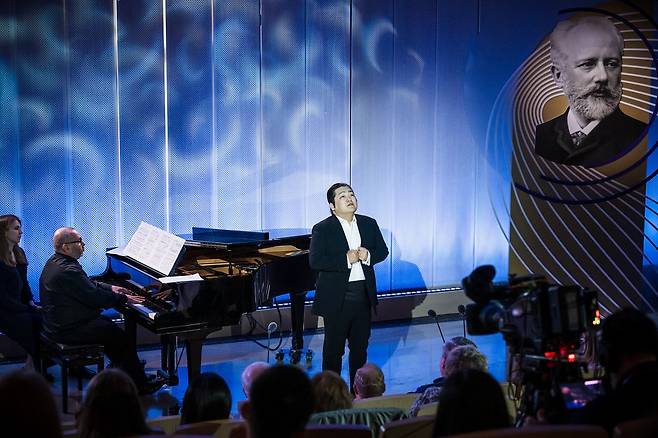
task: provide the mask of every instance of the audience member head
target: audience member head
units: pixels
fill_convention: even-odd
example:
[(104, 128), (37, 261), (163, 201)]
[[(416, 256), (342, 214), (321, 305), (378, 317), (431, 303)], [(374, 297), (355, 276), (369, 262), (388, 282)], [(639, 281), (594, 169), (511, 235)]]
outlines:
[(510, 427), (510, 419), (502, 390), (498, 382), (486, 372), (475, 369), (463, 369), (455, 372), (447, 377), (439, 395), (437, 414), (435, 420), (433, 437), (435, 437), (493, 429)]
[(216, 373), (209, 372), (198, 375), (188, 387), (184, 395), (181, 413), (181, 424), (188, 424), (229, 418), (232, 401), (230, 389), (224, 379)]
[(0, 261), (9, 266), (14, 266), (17, 264), (28, 264), (24, 253), (18, 245), (22, 235), (22, 223), (18, 217), (12, 214), (0, 215)]
[(623, 374), (635, 366), (643, 363), (657, 360), (658, 348), (658, 333), (655, 323), (641, 311), (635, 309), (627, 308), (613, 314), (604, 319), (602, 325), (599, 349), (600, 362), (610, 373)]
[(445, 368), (445, 362), (449, 353), (454, 349), (460, 346), (464, 346), (469, 345), (477, 348), (476, 344), (468, 338), (460, 336), (456, 336), (445, 342), (443, 346), (443, 350), (439, 366), (441, 375), (446, 377)]
[(381, 396), (386, 391), (384, 375), (381, 369), (376, 364), (368, 363), (356, 371), (353, 387), (356, 399), (362, 399)]
[(314, 404), (313, 393), (309, 380), (305, 373), (297, 367), (285, 365), (280, 365), (267, 368), (252, 384), (248, 401), (241, 405), (241, 416), (247, 420), (250, 431), (250, 438), (256, 438), (277, 437), (281, 438), (296, 437), (303, 437), (305, 427), (312, 412), (312, 408)]
[(53, 243), (55, 252), (77, 259), (81, 257), (84, 252), (85, 245), (79, 233), (76, 229), (69, 227), (63, 227), (56, 230), (53, 236)]
[(116, 368), (110, 368), (100, 372), (91, 380), (87, 388), (87, 393), (77, 417), (77, 421), (80, 438), (108, 438), (144, 434), (148, 434), (150, 431), (146, 424), (143, 410), (138, 395), (137, 389), (132, 379), (124, 372)]
[(488, 369), (487, 358), (476, 348), (469, 345), (465, 345), (454, 348), (448, 355), (445, 361), (444, 371), (446, 377), (459, 370), (466, 369), (475, 369), (486, 372)]
[(347, 409), (352, 407), (352, 398), (347, 385), (340, 375), (333, 371), (325, 370), (315, 375), (311, 380), (311, 384), (315, 401), (313, 412), (321, 412), (332, 411), (342, 409)]
[(251, 385), (256, 378), (262, 374), (262, 372), (269, 368), (269, 364), (261, 361), (257, 361), (250, 364), (245, 368), (241, 375), (241, 381), (244, 394), (248, 399)]
[(0, 423), (3, 436), (12, 437), (25, 437), (58, 438), (62, 437), (60, 421), (55, 401), (49, 386), (42, 376), (32, 371), (17, 370), (0, 377)]

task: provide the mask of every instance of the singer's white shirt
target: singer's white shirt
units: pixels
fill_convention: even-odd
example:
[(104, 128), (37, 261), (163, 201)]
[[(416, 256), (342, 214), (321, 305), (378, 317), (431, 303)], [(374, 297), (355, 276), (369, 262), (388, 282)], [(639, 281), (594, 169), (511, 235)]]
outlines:
[[(361, 245), (361, 238), (357, 223), (356, 216), (354, 216), (351, 222), (349, 222), (338, 216), (337, 217), (340, 223), (348, 243), (349, 249), (352, 250), (357, 250)], [(357, 261), (357, 262), (351, 265), (347, 256), (347, 263), (350, 270), (349, 282), (366, 280), (363, 271), (362, 263), (369, 266), (370, 262), (370, 254), (368, 250), (368, 256), (364, 262)]]

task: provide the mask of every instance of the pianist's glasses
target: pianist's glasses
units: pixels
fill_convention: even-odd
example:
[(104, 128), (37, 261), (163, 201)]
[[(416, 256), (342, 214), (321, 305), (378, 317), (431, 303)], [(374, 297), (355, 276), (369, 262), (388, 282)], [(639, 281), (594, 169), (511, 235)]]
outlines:
[(64, 244), (71, 244), (80, 243), (83, 247), (85, 244), (82, 239), (78, 240), (69, 242), (64, 242)]

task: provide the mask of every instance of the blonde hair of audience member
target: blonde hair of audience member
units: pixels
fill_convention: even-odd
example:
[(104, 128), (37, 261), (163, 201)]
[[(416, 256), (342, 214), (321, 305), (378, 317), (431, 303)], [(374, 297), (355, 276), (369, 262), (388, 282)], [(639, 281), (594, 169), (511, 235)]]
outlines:
[(143, 409), (140, 403), (137, 389), (132, 379), (124, 372), (116, 368), (102, 370), (90, 382), (87, 389), (87, 393), (77, 417), (77, 424), (80, 438), (113, 438), (134, 435), (147, 434), (151, 432), (146, 424)]
[(486, 356), (473, 346), (466, 345), (454, 348), (448, 355), (445, 362), (445, 377), (449, 376), (455, 372), (462, 369), (477, 369), (486, 372), (488, 369), (488, 365)]
[(471, 340), (465, 337), (461, 336), (457, 336), (450, 339), (444, 343), (442, 353), (440, 360), (439, 367), (441, 376), (446, 376), (445, 371), (445, 362), (449, 353), (454, 349), (461, 346), (471, 346), (477, 349), (477, 345)]
[(257, 361), (250, 364), (244, 369), (241, 375), (241, 380), (243, 391), (246, 397), (249, 398), (249, 392), (252, 384), (256, 378), (262, 374), (265, 370), (269, 368), (269, 364), (261, 361)]
[(384, 375), (381, 369), (376, 364), (368, 363), (356, 371), (354, 384), (353, 387), (356, 399), (363, 399), (381, 396), (386, 390)]
[(62, 434), (58, 412), (50, 387), (42, 376), (32, 371), (18, 370), (0, 377), (0, 428), (3, 436), (16, 437), (62, 438)]
[(352, 407), (352, 398), (347, 385), (340, 375), (333, 371), (325, 370), (315, 375), (311, 380), (311, 386), (313, 390), (315, 401), (313, 412), (316, 413), (344, 409), (348, 409)]

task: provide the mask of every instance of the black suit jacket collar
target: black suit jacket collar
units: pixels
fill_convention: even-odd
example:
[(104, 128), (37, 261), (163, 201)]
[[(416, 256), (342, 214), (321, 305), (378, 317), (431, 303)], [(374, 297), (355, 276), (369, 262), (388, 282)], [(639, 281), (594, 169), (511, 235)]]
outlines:
[(615, 131), (623, 121), (624, 116), (618, 106), (611, 115), (601, 120), (599, 124), (584, 138), (581, 144), (577, 147), (573, 144), (569, 130), (567, 120), (568, 110), (558, 118), (554, 126), (554, 130), (556, 134), (556, 141), (559, 146), (567, 152), (566, 162), (570, 162), (576, 160), (580, 157), (589, 153), (598, 148), (605, 148), (604, 144), (608, 142), (610, 138), (616, 138)]

